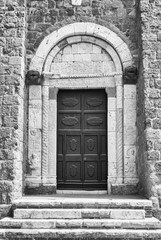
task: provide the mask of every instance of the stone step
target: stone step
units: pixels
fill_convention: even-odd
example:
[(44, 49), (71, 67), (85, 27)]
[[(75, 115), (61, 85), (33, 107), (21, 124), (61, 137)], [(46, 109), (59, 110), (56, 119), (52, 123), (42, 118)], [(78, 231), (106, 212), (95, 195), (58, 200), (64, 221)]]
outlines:
[(82, 219), (86, 218), (93, 219), (91, 218), (106, 219), (137, 219), (137, 220), (146, 218), (145, 217), (145, 211), (141, 209), (88, 209), (82, 208), (84, 209), (15, 209), (14, 212), (14, 218), (17, 219)]
[(78, 228), (82, 229), (83, 228), (88, 229), (92, 228), (97, 229), (111, 229), (109, 228), (118, 229), (161, 229), (161, 223), (158, 219), (154, 218), (149, 218), (142, 220), (129, 220), (107, 219), (66, 219), (68, 220), (62, 219), (21, 219), (5, 218), (1, 220), (0, 221), (0, 228), (11, 228), (32, 229), (50, 229), (63, 228), (65, 229), (70, 228), (70, 229), (74, 228)]
[(64, 197), (34, 197), (24, 197), (13, 202), (13, 208), (65, 208), (107, 208), (114, 209), (112, 208), (131, 209), (146, 209), (151, 210), (152, 208), (152, 201), (145, 199), (129, 199), (127, 198), (123, 199), (117, 198), (119, 199), (111, 199), (100, 196), (103, 198), (98, 198), (98, 196), (94, 198), (89, 198), (89, 195), (87, 198), (77, 197), (70, 196), (70, 198)]
[(61, 239), (68, 240), (66, 239), (75, 240), (86, 240), (101, 239), (106, 240), (104, 239), (121, 240), (137, 240), (160, 240), (161, 233), (161, 229), (149, 230), (144, 230), (116, 229), (0, 229), (0, 239), (3, 240), (19, 240), (17, 239), (26, 240), (30, 240), (34, 239), (43, 240), (47, 240), (51, 239), (51, 240)]

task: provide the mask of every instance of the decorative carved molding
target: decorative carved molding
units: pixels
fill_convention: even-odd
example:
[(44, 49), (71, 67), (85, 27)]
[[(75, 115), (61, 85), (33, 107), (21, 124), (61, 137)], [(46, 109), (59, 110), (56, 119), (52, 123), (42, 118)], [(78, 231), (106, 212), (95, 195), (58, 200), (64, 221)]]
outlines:
[(41, 85), (42, 79), (42, 78), (39, 72), (37, 71), (31, 70), (27, 72), (26, 77), (26, 84), (29, 85)]
[(89, 151), (93, 151), (95, 147), (95, 141), (92, 139), (88, 139), (87, 142), (87, 147)]
[(35, 170), (36, 170), (36, 163), (37, 163), (36, 159), (36, 155), (35, 154), (31, 154), (31, 155), (28, 159), (26, 165), (26, 173), (30, 175), (32, 175), (32, 171)]
[(65, 116), (61, 121), (64, 125), (69, 126), (74, 126), (78, 124), (79, 120), (75, 117)]
[(88, 164), (87, 170), (88, 176), (92, 178), (93, 176), (94, 178), (95, 171), (95, 167), (94, 166), (90, 164), (89, 166)]
[(46, 176), (48, 173), (48, 123), (49, 107), (49, 91), (49, 87), (47, 86), (43, 86), (43, 105), (42, 103), (43, 110), (42, 117), (43, 115), (42, 124), (42, 176)]
[(87, 119), (87, 124), (91, 126), (101, 126), (99, 125), (103, 124), (103, 119), (99, 117), (91, 117)]
[(133, 177), (137, 177), (136, 166), (136, 149), (134, 147), (130, 147), (126, 150), (125, 155), (125, 161), (126, 159), (124, 166), (124, 171), (126, 175), (126, 176)]
[(103, 104), (103, 103), (102, 99), (98, 98), (87, 98), (86, 104), (92, 107), (97, 107)]
[(78, 167), (77, 166), (73, 164), (74, 165), (70, 166), (69, 173), (72, 178), (76, 177), (78, 171)]
[(138, 72), (136, 67), (134, 66), (129, 66), (125, 68), (124, 75), (124, 84), (136, 84), (137, 82), (138, 76)]
[(74, 151), (77, 149), (77, 144), (78, 144), (77, 140), (73, 138), (73, 139), (70, 140), (70, 148), (73, 152)]
[(69, 79), (69, 81), (72, 77), (72, 79), (75, 78), (73, 79), (82, 78), (92, 78), (97, 77), (101, 78), (106, 77), (112, 77), (119, 76), (121, 75), (122, 77), (122, 73), (120, 72), (114, 72), (106, 74), (87, 74), (73, 75), (69, 75), (55, 74), (52, 72), (43, 72), (44, 78), (55, 79)]
[(123, 177), (123, 138), (122, 134), (123, 126), (123, 116), (122, 109), (117, 109), (117, 121), (116, 125), (117, 123), (116, 136), (116, 140), (117, 150), (116, 148), (117, 156), (117, 177), (118, 179), (122, 179)]
[(76, 107), (74, 106), (78, 105), (79, 102), (78, 99), (74, 98), (65, 98), (64, 100), (63, 98), (62, 104), (66, 107)]

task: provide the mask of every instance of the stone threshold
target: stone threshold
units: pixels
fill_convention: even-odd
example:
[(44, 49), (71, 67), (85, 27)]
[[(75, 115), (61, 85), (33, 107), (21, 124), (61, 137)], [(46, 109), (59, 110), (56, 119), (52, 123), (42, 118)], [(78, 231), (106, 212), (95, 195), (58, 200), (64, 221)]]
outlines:
[(56, 194), (69, 194), (73, 195), (74, 194), (79, 195), (77, 194), (86, 195), (84, 194), (93, 195), (97, 194), (100, 195), (106, 195), (107, 194), (107, 190), (103, 191), (99, 191), (99, 190), (92, 191), (78, 190), (58, 190), (57, 189)]
[(61, 204), (61, 207), (78, 207), (78, 205), (87, 207), (92, 206), (90, 207), (97, 206), (99, 207), (104, 206), (109, 207), (113, 206), (115, 208), (119, 207), (120, 208), (126, 208), (131, 207), (129, 208), (147, 207), (151, 209), (152, 207), (152, 201), (151, 201), (140, 196), (123, 196), (101, 195), (83, 194), (85, 195), (72, 194), (66, 195), (68, 194), (58, 194), (54, 195), (50, 195), (52, 196), (47, 195), (31, 196), (24, 196), (21, 198), (14, 201), (13, 204), (14, 208), (21, 208), (32, 207), (30, 208), (39, 207), (43, 207), (47, 208), (50, 207), (54, 207), (58, 208)]
[(69, 199), (67, 198), (73, 199), (77, 198), (84, 199), (90, 198), (91, 199), (108, 199), (112, 200), (116, 199), (133, 200), (146, 200), (150, 201), (145, 197), (140, 195), (109, 195), (108, 196), (107, 191), (77, 191), (72, 190), (72, 192), (67, 190), (60, 190), (64, 192), (59, 192), (59, 190), (58, 191), (56, 194), (42, 194), (28, 195), (26, 194), (22, 196), (23, 197), (18, 199), (18, 200), (22, 200), (23, 199), (25, 201), (29, 199), (48, 199), (52, 200), (60, 198), (60, 199), (64, 198)]

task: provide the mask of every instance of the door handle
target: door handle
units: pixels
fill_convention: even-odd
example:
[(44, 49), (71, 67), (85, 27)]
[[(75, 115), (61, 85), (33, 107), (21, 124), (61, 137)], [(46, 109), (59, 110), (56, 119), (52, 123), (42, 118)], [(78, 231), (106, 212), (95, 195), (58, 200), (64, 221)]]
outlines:
[(85, 158), (84, 156), (84, 160), (87, 160), (86, 156)]

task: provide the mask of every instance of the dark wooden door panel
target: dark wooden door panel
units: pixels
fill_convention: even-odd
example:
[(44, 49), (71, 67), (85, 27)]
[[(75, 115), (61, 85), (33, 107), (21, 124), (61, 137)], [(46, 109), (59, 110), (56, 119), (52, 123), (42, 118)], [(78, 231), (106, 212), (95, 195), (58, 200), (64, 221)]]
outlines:
[(58, 189), (107, 189), (107, 124), (107, 98), (104, 90), (61, 90), (58, 95), (58, 162), (57, 166), (58, 184)]
[(71, 113), (67, 112), (69, 113), (59, 113), (59, 117), (60, 121), (58, 123), (58, 129), (68, 130), (69, 128), (69, 130), (72, 129), (81, 129), (81, 114), (79, 113)]
[(81, 152), (81, 136), (79, 135), (68, 135), (67, 133), (66, 138), (66, 154), (70, 155), (74, 155), (75, 156), (77, 154), (79, 154), (80, 156)]
[(98, 135), (85, 135), (84, 138), (84, 154), (86, 154), (91, 155), (89, 154), (95, 155), (97, 156), (99, 151), (98, 146)]
[(91, 130), (89, 129), (95, 130), (106, 129), (107, 122), (106, 121), (106, 113), (98, 113), (94, 112), (90, 113), (91, 112), (87, 113), (84, 113), (84, 129), (86, 129)]
[(67, 161), (66, 164), (67, 175), (66, 176), (66, 181), (76, 181), (81, 182), (81, 161), (77, 162), (79, 161), (75, 162), (77, 161)]

